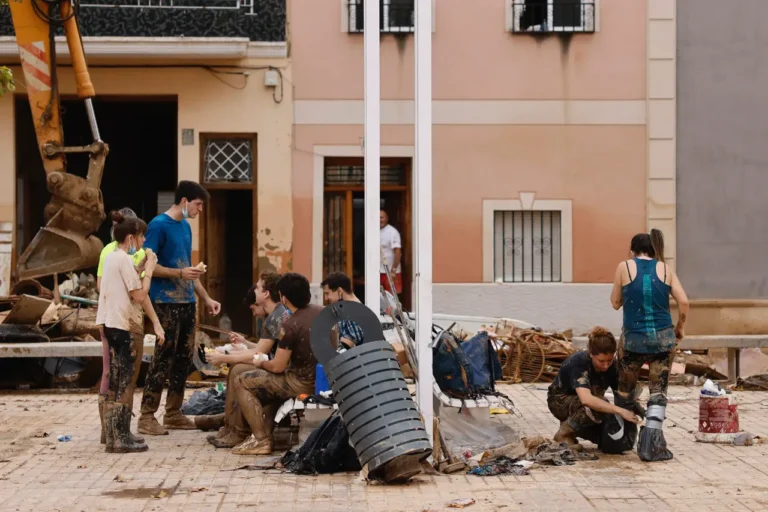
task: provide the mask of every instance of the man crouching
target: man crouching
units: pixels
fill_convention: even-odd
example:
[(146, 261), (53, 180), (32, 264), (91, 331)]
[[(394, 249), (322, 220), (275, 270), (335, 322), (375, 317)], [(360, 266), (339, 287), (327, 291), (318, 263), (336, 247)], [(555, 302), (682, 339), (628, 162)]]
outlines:
[(577, 437), (591, 440), (595, 438), (595, 427), (601, 424), (605, 414), (618, 414), (626, 421), (638, 423), (638, 419), (632, 411), (617, 406), (608, 402), (603, 396), (609, 387), (617, 394), (618, 387), (618, 366), (615, 356), (617, 349), (617, 343), (612, 333), (601, 327), (595, 327), (589, 335), (588, 350), (576, 352), (565, 360), (549, 388), (547, 401), (550, 412), (561, 422), (560, 427), (553, 439), (558, 442), (565, 442), (573, 449), (579, 451), (584, 448), (578, 442)]

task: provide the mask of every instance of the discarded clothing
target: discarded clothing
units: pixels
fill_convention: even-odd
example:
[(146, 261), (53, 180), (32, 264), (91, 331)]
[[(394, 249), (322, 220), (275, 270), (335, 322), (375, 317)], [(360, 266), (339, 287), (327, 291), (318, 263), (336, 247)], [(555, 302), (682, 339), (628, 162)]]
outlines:
[(215, 388), (209, 388), (211, 389), (196, 391), (187, 402), (183, 404), (181, 410), (184, 415), (211, 415), (220, 414), (225, 412), (226, 390), (220, 392)]
[(529, 446), (529, 452), (524, 459), (543, 464), (558, 466), (573, 465), (578, 461), (588, 461), (599, 460), (598, 456), (585, 452), (575, 452), (569, 447), (567, 443), (558, 443), (552, 440), (541, 438), (536, 438), (525, 443)]
[(513, 474), (519, 476), (524, 476), (529, 474), (528, 469), (523, 466), (519, 465), (518, 460), (512, 459), (505, 456), (501, 456), (491, 461), (479, 466), (470, 469), (467, 473), (479, 476), (490, 476), (502, 474)]

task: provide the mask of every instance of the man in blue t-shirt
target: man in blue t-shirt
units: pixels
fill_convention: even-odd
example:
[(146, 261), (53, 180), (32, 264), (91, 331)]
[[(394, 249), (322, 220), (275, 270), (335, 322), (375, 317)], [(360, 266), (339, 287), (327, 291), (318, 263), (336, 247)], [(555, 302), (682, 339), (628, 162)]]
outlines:
[[(156, 217), (149, 223), (144, 247), (149, 248), (159, 257), (149, 292), (155, 310), (166, 335), (164, 343), (156, 345), (153, 359), (148, 370), (142, 401), (138, 432), (149, 435), (164, 435), (168, 433), (166, 429), (196, 429), (194, 422), (181, 413), (186, 379), (193, 354), (195, 342), (196, 310), (196, 295), (204, 302), (209, 313), (217, 316), (222, 306), (210, 297), (199, 280), (206, 270), (191, 265), (192, 233), (187, 218), (194, 218), (202, 211), (204, 203), (209, 199), (209, 193), (197, 182), (181, 181), (176, 189), (174, 205), (164, 213)], [(154, 416), (159, 407), (163, 385), (167, 378), (169, 383), (166, 401), (166, 412), (161, 426)]]

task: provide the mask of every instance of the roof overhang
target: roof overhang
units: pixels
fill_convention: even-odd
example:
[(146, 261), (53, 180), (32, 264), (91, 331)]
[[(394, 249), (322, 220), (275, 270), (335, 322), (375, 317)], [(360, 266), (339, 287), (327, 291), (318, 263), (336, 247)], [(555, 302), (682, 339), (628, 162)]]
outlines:
[[(83, 37), (86, 56), (116, 59), (138, 59), (157, 60), (161, 59), (208, 60), (227, 60), (253, 58), (287, 58), (287, 42), (253, 42), (245, 38), (197, 38), (175, 37)], [(6, 60), (10, 59), (18, 60), (18, 47), (13, 36), (2, 36), (0, 40), (0, 59)], [(69, 57), (69, 50), (64, 37), (56, 37), (56, 55), (65, 58)]]

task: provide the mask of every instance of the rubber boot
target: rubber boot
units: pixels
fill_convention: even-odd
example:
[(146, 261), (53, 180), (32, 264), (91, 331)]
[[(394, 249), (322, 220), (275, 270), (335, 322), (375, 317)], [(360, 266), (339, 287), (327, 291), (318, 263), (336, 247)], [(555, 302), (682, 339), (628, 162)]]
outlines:
[(113, 415), (114, 403), (104, 399), (101, 403), (101, 409), (103, 412), (103, 418), (105, 441), (105, 452), (109, 453), (113, 453), (114, 449), (114, 441), (115, 437), (114, 428), (111, 419)]
[(148, 450), (148, 446), (143, 443), (135, 443), (130, 435), (130, 427), (131, 411), (125, 404), (115, 404), (113, 409), (110, 412), (110, 417), (114, 438), (114, 442), (113, 453), (124, 453), (143, 452)]
[(100, 419), (101, 429), (101, 433), (100, 444), (106, 444), (106, 437), (104, 416), (105, 412), (105, 399), (104, 395), (98, 394), (98, 407)]
[(147, 435), (152, 435), (156, 436), (161, 435), (168, 435), (168, 431), (162, 426), (152, 414), (142, 414), (140, 418), (139, 418), (137, 430), (141, 433)]
[(197, 429), (204, 431), (214, 431), (219, 429), (224, 426), (224, 415), (222, 412), (221, 414), (211, 415), (199, 415), (194, 417), (194, 422)]
[(561, 443), (566, 443), (573, 451), (582, 451), (583, 447), (576, 438), (575, 431), (567, 422), (561, 422), (559, 430), (553, 437), (554, 441)]

